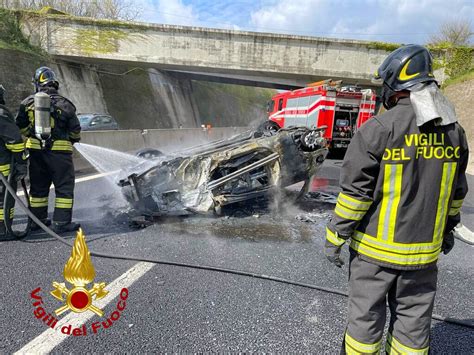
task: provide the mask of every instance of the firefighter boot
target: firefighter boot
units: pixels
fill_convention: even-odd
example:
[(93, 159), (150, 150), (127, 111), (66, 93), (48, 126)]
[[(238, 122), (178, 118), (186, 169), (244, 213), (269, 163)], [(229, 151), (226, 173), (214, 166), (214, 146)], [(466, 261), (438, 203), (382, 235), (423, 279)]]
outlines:
[(4, 222), (2, 222), (4, 221), (0, 222), (0, 237), (2, 237), (6, 236), (6, 230)]
[(68, 232), (77, 231), (82, 226), (78, 223), (72, 222), (53, 222), (52, 229), (55, 233), (59, 234)]
[[(39, 225), (34, 222), (33, 221), (30, 230), (33, 231), (37, 231), (42, 229)], [(48, 219), (41, 219), (40, 221), (47, 226), (50, 226), (51, 224), (51, 220), (47, 218)]]

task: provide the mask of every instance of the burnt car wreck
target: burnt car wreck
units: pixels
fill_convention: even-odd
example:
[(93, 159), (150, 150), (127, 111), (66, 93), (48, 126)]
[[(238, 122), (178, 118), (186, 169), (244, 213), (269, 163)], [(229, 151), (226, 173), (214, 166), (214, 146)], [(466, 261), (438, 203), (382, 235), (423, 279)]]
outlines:
[(327, 155), (326, 140), (322, 137), (323, 129), (291, 128), (272, 132), (252, 132), (221, 141), (214, 142), (196, 147), (184, 152), (180, 156), (163, 158), (159, 157), (153, 158), (146, 164), (135, 167), (134, 172), (119, 181), (123, 194), (132, 207), (141, 215), (151, 217), (177, 215), (200, 214), (216, 211), (218, 214), (223, 206), (266, 196), (284, 187), (302, 181), (306, 181), (317, 172)]

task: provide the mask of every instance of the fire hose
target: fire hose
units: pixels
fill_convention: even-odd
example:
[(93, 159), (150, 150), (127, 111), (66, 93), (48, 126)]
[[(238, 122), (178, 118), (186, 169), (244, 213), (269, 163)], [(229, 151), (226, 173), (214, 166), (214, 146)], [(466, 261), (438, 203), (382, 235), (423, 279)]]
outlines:
[[(13, 229), (13, 215), (9, 212), (13, 209), (16, 198), (16, 192), (13, 196), (8, 189), (5, 193), (3, 204), (4, 216), (4, 223), (6, 231), (6, 235), (12, 237), (16, 239), (20, 239), (26, 237), (30, 231), (32, 220), (28, 217), (25, 229), (18, 231)], [(11, 171), (8, 177), (7, 181), (9, 186), (12, 187), (14, 191), (16, 191), (18, 182), (16, 178), (15, 162), (13, 157), (10, 166)], [(29, 197), (25, 179), (23, 177), (20, 181), (28, 206), (28, 211), (30, 206), (29, 201)]]
[[(110, 253), (98, 252), (90, 250), (90, 255), (95, 257), (142, 262), (146, 262), (163, 265), (175, 266), (187, 268), (203, 270), (248, 277), (265, 280), (316, 290), (327, 293), (348, 297), (348, 293), (334, 288), (325, 287), (291, 280), (270, 275), (260, 274), (242, 270), (203, 265), (177, 262), (150, 258), (135, 256), (122, 255)], [(74, 247), (72, 243), (60, 236), (52, 230), (33, 214), (21, 199), (16, 195), (16, 191), (2, 174), (0, 174), (0, 179), (6, 188), (8, 194), (10, 194), (20, 207), (25, 211), (29, 218), (48, 234), (60, 242), (70, 247)], [(473, 329), (474, 329), (474, 323), (464, 320), (433, 314), (431, 319)]]

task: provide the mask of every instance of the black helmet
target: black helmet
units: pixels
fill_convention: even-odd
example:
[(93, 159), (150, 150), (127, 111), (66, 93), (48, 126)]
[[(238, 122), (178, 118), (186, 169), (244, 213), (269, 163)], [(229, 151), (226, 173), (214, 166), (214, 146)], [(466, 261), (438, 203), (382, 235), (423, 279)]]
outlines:
[(382, 95), (383, 103), (386, 108), (390, 108), (394, 106), (394, 102), (390, 102), (390, 98), (397, 92), (405, 90), (416, 84), (426, 82), (435, 82), (432, 65), (432, 57), (428, 49), (420, 45), (409, 44), (401, 47), (392, 52), (384, 61), (378, 69), (375, 75), (375, 79), (383, 82), (383, 88)]
[(34, 76), (32, 80), (34, 84), (37, 91), (42, 87), (51, 86), (55, 87), (57, 90), (59, 86), (59, 83), (53, 70), (48, 67), (41, 67), (36, 70), (36, 71)]

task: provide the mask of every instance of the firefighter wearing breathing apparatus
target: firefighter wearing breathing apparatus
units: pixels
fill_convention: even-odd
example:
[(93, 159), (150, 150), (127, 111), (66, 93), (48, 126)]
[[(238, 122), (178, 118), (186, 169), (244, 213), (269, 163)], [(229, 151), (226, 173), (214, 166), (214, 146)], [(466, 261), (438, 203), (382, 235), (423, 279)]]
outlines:
[[(25, 146), (19, 130), (15, 123), (13, 116), (5, 105), (4, 95), (5, 91), (4, 87), (0, 84), (0, 172), (6, 177), (13, 173), (16, 181), (25, 178), (27, 171), (26, 155), (24, 154)], [(0, 181), (0, 235), (5, 235), (6, 233), (4, 221), (4, 214), (8, 212), (12, 218), (14, 212), (12, 207), (9, 211), (4, 211), (3, 207), (6, 190), (4, 185)]]
[(468, 161), (468, 146), (464, 130), (457, 122), (453, 106), (441, 93), (432, 72), (432, 57), (427, 49), (418, 45), (405, 45), (394, 51), (387, 57), (378, 70), (375, 79), (383, 81), (382, 98), (387, 112), (366, 122), (352, 139), (342, 165), (340, 181), (341, 187), (333, 217), (327, 226), (325, 253), (328, 259), (338, 267), (343, 265), (339, 252), (347, 240), (350, 246), (348, 323), (345, 334), (342, 352), (352, 354), (378, 354), (382, 346), (381, 342), (386, 318), (386, 301), (389, 305), (391, 315), (385, 349), (388, 354), (428, 354), (431, 317), (437, 285), (437, 260), (441, 251), (447, 254), (454, 246), (453, 229), (460, 220), (460, 210), (468, 189), (465, 173)]
[[(51, 183), (54, 184), (56, 195), (52, 229), (58, 233), (78, 230), (80, 225), (72, 222), (73, 197), (75, 181), (74, 167), (72, 157), (72, 145), (80, 140), (80, 124), (76, 114), (75, 106), (66, 98), (58, 94), (59, 83), (54, 72), (49, 67), (42, 67), (36, 70), (33, 78), (36, 94), (29, 96), (21, 103), (17, 117), (16, 122), (22, 134), (27, 137), (26, 147), (30, 149), (30, 166), (29, 170), (31, 187), (30, 194), (30, 203), (32, 212), (47, 225), (52, 224), (48, 218), (48, 197)], [(33, 230), (39, 227), (33, 226)]]

